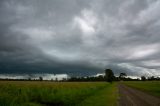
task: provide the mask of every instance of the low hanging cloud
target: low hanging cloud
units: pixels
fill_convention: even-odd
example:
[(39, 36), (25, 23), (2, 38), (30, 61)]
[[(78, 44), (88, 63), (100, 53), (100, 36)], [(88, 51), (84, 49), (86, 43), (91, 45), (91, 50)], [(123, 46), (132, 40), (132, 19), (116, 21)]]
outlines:
[(40, 78), (40, 77), (44, 80), (62, 80), (67, 79), (70, 77), (66, 74), (49, 74), (45, 73), (47, 74), (0, 74), (0, 79), (18, 79), (23, 80), (21, 79), (32, 80), (39, 80)]
[(160, 37), (160, 12), (159, 14), (160, 6), (160, 1), (156, 0), (119, 0), (115, 1), (111, 0), (93, 0), (92, 2), (88, 0), (60, 0), (36, 0), (32, 1), (24, 0), (1, 0), (0, 3), (0, 72), (3, 73), (55, 73), (53, 74), (62, 73), (81, 75), (89, 75), (103, 72), (105, 68), (112, 68), (115, 74), (119, 74), (121, 72), (125, 72), (129, 75), (135, 76), (148, 75), (160, 75)]

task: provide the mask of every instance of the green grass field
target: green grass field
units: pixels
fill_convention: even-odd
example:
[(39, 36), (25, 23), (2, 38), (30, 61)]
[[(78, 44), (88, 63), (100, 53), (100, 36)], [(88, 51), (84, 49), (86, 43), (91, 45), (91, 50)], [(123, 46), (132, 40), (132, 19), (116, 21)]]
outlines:
[(106, 82), (48, 82), (42, 81), (44, 82), (36, 81), (30, 81), (32, 82), (26, 81), (0, 81), (0, 106), (54, 106), (103, 106), (116, 106), (117, 104), (117, 99), (118, 95), (117, 90), (117, 83), (114, 83), (110, 84)]
[(160, 97), (160, 81), (127, 81), (123, 82), (124, 84), (129, 86), (143, 91), (152, 95)]

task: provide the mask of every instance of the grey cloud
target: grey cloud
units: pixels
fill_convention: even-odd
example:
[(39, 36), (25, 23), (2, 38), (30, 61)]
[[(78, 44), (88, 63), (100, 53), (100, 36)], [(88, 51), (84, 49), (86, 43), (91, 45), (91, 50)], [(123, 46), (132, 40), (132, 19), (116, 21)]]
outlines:
[[(45, 73), (67, 73), (80, 75), (101, 73), (106, 68), (112, 68), (116, 74), (121, 72), (125, 72), (129, 75), (133, 75), (139, 76), (147, 73), (152, 75), (160, 73), (158, 64), (160, 56), (159, 57), (160, 49), (159, 51), (160, 42), (159, 32), (160, 21), (159, 6), (160, 2), (155, 0), (125, 0), (123, 1), (119, 0), (115, 1), (109, 0), (99, 0), (101, 1), (93, 0), (92, 2), (88, 0), (75, 1), (71, 0), (67, 1), (63, 0), (45, 0), (47, 1), (40, 0), (28, 1), (22, 0), (4, 0), (0, 2), (0, 72), (3, 73)], [(156, 60), (156, 63), (151, 63)]]

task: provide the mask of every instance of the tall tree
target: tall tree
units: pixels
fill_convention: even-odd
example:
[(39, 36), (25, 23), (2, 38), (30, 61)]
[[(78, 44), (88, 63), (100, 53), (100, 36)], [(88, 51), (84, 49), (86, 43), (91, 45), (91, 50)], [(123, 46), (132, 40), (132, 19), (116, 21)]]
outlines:
[(39, 79), (41, 81), (43, 81), (43, 77), (40, 76)]
[(125, 73), (120, 73), (119, 78), (121, 80), (126, 79), (124, 78), (128, 75)]
[(114, 74), (112, 70), (110, 69), (105, 69), (105, 77), (107, 82), (112, 82), (114, 78)]
[(141, 76), (141, 80), (144, 81), (146, 80), (146, 77), (145, 76)]

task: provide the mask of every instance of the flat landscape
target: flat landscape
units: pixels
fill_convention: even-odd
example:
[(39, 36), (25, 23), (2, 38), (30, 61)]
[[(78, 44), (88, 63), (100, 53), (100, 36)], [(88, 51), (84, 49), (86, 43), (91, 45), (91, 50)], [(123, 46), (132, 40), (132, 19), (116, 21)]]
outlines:
[(1, 81), (0, 84), (0, 106), (76, 106), (74, 105), (83, 106), (94, 106), (92, 105), (99, 106), (111, 106), (117, 105), (117, 95), (118, 97), (117, 90), (117, 83), (112, 83), (112, 84), (104, 82), (48, 82), (42, 81), (44, 82), (36, 81)]
[(160, 104), (160, 82), (158, 81), (131, 81), (115, 82), (111, 83), (103, 82), (60, 82), (40, 81), (0, 81), (0, 106), (135, 106), (159, 106)]
[(160, 106), (160, 0), (0, 0), (0, 106)]

